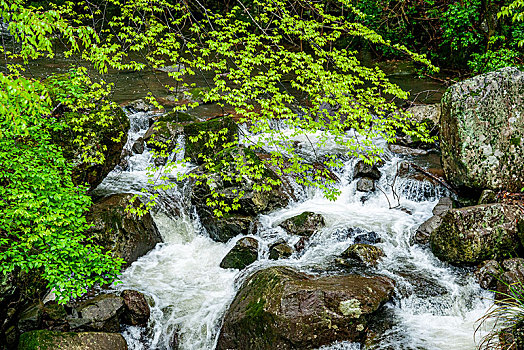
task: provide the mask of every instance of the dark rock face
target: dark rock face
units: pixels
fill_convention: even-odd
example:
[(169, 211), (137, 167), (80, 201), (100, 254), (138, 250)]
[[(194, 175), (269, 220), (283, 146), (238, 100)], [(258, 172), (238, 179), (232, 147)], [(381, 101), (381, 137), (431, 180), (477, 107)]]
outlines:
[(143, 137), (143, 139), (149, 147), (157, 151), (164, 150), (168, 153), (174, 149), (176, 145), (177, 136), (184, 134), (184, 126), (192, 123), (199, 122), (199, 119), (186, 113), (178, 112), (170, 112), (157, 118), (151, 126), (146, 132)]
[(258, 259), (258, 247), (259, 245), (258, 240), (250, 237), (246, 237), (239, 240), (232, 249), (233, 250), (229, 251), (220, 264), (220, 267), (225, 268), (231, 268), (240, 270), (248, 266), (254, 262)]
[(132, 152), (136, 154), (141, 154), (144, 152), (145, 148), (144, 144), (144, 140), (141, 136), (140, 138), (138, 138), (132, 146)]
[[(242, 147), (238, 147), (221, 156), (226, 168), (221, 169), (222, 174), (226, 174), (230, 180), (224, 180), (224, 177), (216, 173), (204, 173), (203, 167), (197, 168), (196, 175), (203, 176), (212, 182), (211, 188), (205, 181), (196, 182), (193, 187), (191, 202), (195, 207), (203, 225), (213, 240), (225, 242), (239, 234), (247, 235), (258, 214), (265, 213), (286, 206), (291, 198), (283, 184), (269, 191), (253, 190), (254, 181), (259, 186), (267, 185), (270, 179), (278, 179), (277, 175), (266, 167), (262, 179), (251, 179), (243, 178), (237, 182), (238, 172), (234, 167), (236, 160), (252, 162), (256, 165), (260, 165), (261, 161), (255, 153), (248, 149)], [(213, 191), (217, 192), (220, 199), (229, 205), (234, 205), (240, 192), (244, 194), (238, 201), (239, 207), (228, 212), (224, 217), (218, 218), (213, 214), (213, 209), (207, 205), (207, 199), (213, 199)]]
[(357, 190), (363, 192), (373, 192), (375, 189), (375, 183), (373, 179), (366, 177), (362, 177), (364, 178), (360, 178), (357, 183)]
[(124, 306), (123, 312), (121, 316), (121, 322), (128, 325), (137, 326), (146, 326), (150, 317), (150, 308), (148, 303), (144, 295), (138, 291), (132, 290), (124, 290), (120, 296), (123, 300)]
[(448, 210), (442, 218), (440, 225), (430, 234), (430, 245), (433, 252), (439, 259), (455, 264), (464, 264), (468, 265), (477, 264), (485, 260), (497, 258), (499, 259), (510, 255), (514, 255), (521, 245), (520, 237), (524, 232), (524, 214), (518, 206), (503, 204), (489, 204)]
[(512, 67), (507, 67), (460, 82), (449, 88), (442, 98), (441, 135), (442, 164), (448, 181), (460, 188), (471, 188), (479, 191), (483, 189), (518, 191), (524, 186), (524, 168), (521, 163), (524, 158), (524, 72)]
[(55, 349), (80, 350), (127, 350), (128, 348), (125, 340), (121, 334), (96, 332), (85, 332), (81, 333), (63, 332), (57, 332), (45, 330), (37, 330), (22, 334), (18, 348), (20, 350), (32, 350)]
[(367, 244), (353, 244), (346, 249), (341, 255), (342, 258), (354, 260), (361, 263), (372, 266), (376, 266), (380, 258), (384, 256), (384, 252), (379, 248), (375, 246)]
[(492, 289), (496, 288), (497, 284), (497, 280), (500, 276), (503, 271), (499, 263), (495, 260), (489, 260), (484, 262), (480, 268), (475, 271), (475, 275), (480, 286), (484, 289)]
[(287, 219), (279, 225), (289, 234), (302, 236), (305, 237), (309, 237), (317, 231), (325, 226), (325, 222), (322, 215), (311, 212), (303, 212), (301, 214), (288, 219)]
[(425, 244), (429, 243), (429, 238), (432, 232), (438, 228), (441, 224), (443, 215), (449, 210), (452, 209), (453, 204), (451, 198), (447, 197), (442, 197), (432, 211), (434, 216), (429, 219), (419, 226), (416, 233), (415, 237), (415, 241), (420, 244)]
[(147, 213), (140, 217), (134, 214), (125, 212), (125, 208), (131, 204), (136, 208), (141, 202), (137, 199), (132, 202), (133, 194), (115, 194), (95, 202), (87, 215), (87, 221), (94, 225), (88, 231), (88, 235), (93, 236), (96, 243), (109, 250), (126, 261), (126, 267), (155, 247), (157, 243), (162, 243), (162, 238), (150, 214)]
[(79, 318), (78, 322), (74, 322), (78, 325), (83, 324), (79, 329), (82, 330), (96, 331), (113, 332), (118, 332), (120, 328), (119, 319), (124, 309), (124, 303), (123, 298), (112, 294), (102, 294), (80, 304), (76, 309), (78, 313)]
[(382, 175), (380, 171), (376, 165), (370, 165), (361, 160), (356, 165), (354, 171), (354, 178), (367, 177), (376, 180), (380, 179), (381, 175)]
[(385, 277), (365, 277), (354, 275), (315, 277), (299, 272), (287, 267), (272, 267), (257, 272), (246, 281), (237, 294), (225, 317), (217, 345), (217, 350), (232, 349), (254, 349), (312, 349), (341, 340), (358, 341), (364, 339), (366, 326), (372, 314), (379, 309), (381, 305), (390, 299), (394, 288), (394, 281)]
[(46, 281), (42, 280), (40, 276), (40, 271), (32, 271), (28, 273), (16, 271), (5, 275), (0, 273), (0, 345), (4, 344), (10, 348), (16, 346), (19, 332), (17, 330), (20, 314), (30, 305), (36, 300), (44, 296), (47, 290), (46, 285)]
[(495, 299), (500, 300), (516, 297), (520, 300), (522, 297), (522, 293), (524, 289), (524, 259), (520, 258), (510, 258), (512, 259), (507, 259), (502, 262), (502, 272), (500, 269), (496, 284), (496, 290)]
[(293, 250), (286, 242), (282, 240), (278, 240), (278, 241), (272, 244), (269, 248), (269, 259), (274, 260), (284, 259), (289, 257), (293, 254)]
[[(124, 146), (126, 144), (130, 123), (122, 108), (115, 106), (104, 112), (99, 106), (89, 110), (72, 111), (69, 107), (61, 105), (55, 112), (57, 118), (66, 124), (65, 128), (54, 131), (51, 136), (53, 141), (62, 148), (64, 156), (73, 165), (72, 180), (77, 185), (87, 184), (90, 190), (95, 189), (120, 161), (120, 157)], [(109, 120), (108, 125), (101, 126), (94, 123), (86, 123), (82, 125), (83, 131), (76, 130), (73, 126), (78, 125), (78, 121), (87, 115), (95, 115), (100, 112)], [(62, 87), (47, 80), (43, 82), (48, 86), (51, 99), (56, 99), (56, 95), (66, 95), (70, 93)], [(105, 160), (100, 164), (84, 161), (88, 158), (100, 158), (95, 152), (101, 150)], [(89, 134), (85, 149), (80, 148), (74, 140)], [(54, 75), (58, 81), (71, 79), (68, 74)], [(101, 119), (97, 114), (96, 118)]]

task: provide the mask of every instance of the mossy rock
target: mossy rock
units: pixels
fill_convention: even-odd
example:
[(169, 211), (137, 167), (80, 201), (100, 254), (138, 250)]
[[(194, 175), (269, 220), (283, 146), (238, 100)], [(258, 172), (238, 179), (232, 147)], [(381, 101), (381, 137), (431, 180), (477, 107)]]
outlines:
[[(100, 107), (89, 110), (72, 111), (62, 105), (55, 111), (55, 117), (66, 124), (65, 129), (53, 131), (51, 136), (54, 143), (60, 146), (66, 159), (74, 165), (72, 176), (73, 182), (77, 185), (88, 184), (90, 190), (95, 189), (119, 162), (123, 148), (126, 143), (130, 125), (130, 121), (122, 109), (116, 105), (103, 113), (109, 116), (107, 125), (102, 126), (92, 122), (85, 123), (83, 132), (74, 130), (72, 121), (81, 119), (86, 115), (91, 115), (98, 120), (103, 117), (96, 115), (101, 112)], [(49, 89), (50, 96), (53, 101), (57, 95), (67, 94), (64, 87), (54, 85), (47, 79), (44, 83)], [(100, 158), (94, 153), (100, 149), (105, 159), (101, 164), (84, 162), (81, 156), (85, 153), (92, 158)], [(89, 137), (85, 149), (80, 149), (74, 140), (78, 137), (89, 133), (95, 134)], [(69, 74), (53, 75), (53, 79), (69, 79)]]
[(354, 260), (367, 265), (374, 266), (378, 264), (379, 259), (385, 256), (383, 251), (378, 247), (372, 245), (366, 244), (353, 244), (347, 248), (341, 255), (342, 258)]
[(151, 127), (146, 132), (143, 137), (144, 141), (148, 144), (149, 147), (159, 151), (164, 150), (168, 153), (172, 151), (175, 147), (178, 136), (184, 134), (184, 125), (200, 121), (197, 117), (183, 112), (172, 111), (158, 117)]
[(518, 192), (524, 187), (524, 168), (521, 163), (524, 158), (524, 73), (515, 67), (506, 67), (493, 72), (480, 75), (456, 84), (449, 88), (442, 98), (442, 111), (440, 123), (442, 159), (442, 165), (448, 180), (456, 187), (475, 191), (479, 193), (484, 189)]
[(226, 255), (221, 262), (220, 265), (221, 268), (231, 268), (240, 270), (248, 266), (254, 262), (258, 259), (258, 240), (250, 237), (246, 237), (239, 240), (235, 245)]
[(302, 236), (309, 237), (319, 230), (325, 226), (325, 222), (323, 216), (312, 212), (307, 211), (288, 219), (284, 221), (279, 225), (289, 234)]
[(486, 260), (503, 258), (517, 255), (521, 249), (524, 232), (522, 225), (524, 219), (524, 215), (518, 206), (496, 203), (448, 210), (443, 216), (439, 226), (431, 233), (429, 241), (431, 249), (436, 256), (442, 260), (458, 265), (474, 265)]
[[(186, 137), (186, 150), (185, 155), (198, 164), (203, 164), (204, 157), (214, 158), (224, 152), (224, 145), (234, 142), (237, 138), (238, 131), (238, 127), (234, 121), (229, 117), (218, 117), (202, 122), (197, 122), (184, 125), (184, 133)], [(201, 136), (202, 132), (209, 132), (215, 135), (219, 133), (221, 134), (217, 141), (211, 146), (205, 144), (209, 142), (210, 137), (207, 135)], [(200, 137), (195, 141), (190, 140), (192, 137)]]
[(360, 341), (365, 337), (367, 324), (373, 314), (393, 295), (394, 283), (390, 278), (380, 276), (372, 277), (364, 277), (356, 275), (325, 276), (321, 277), (309, 275), (287, 267), (271, 267), (259, 271), (247, 279), (239, 290), (225, 316), (218, 340), (216, 350), (235, 349), (241, 350), (298, 349), (313, 349), (338, 341)]
[(21, 335), (18, 349), (21, 350), (109, 350), (128, 350), (127, 343), (121, 334), (113, 333), (91, 332), (83, 332), (79, 333), (69, 332), (57, 332), (45, 330), (38, 330), (27, 332)]
[(87, 221), (93, 225), (87, 232), (89, 236), (93, 237), (95, 242), (106, 249), (111, 251), (117, 256), (123, 258), (126, 262), (126, 267), (148, 252), (156, 246), (156, 244), (162, 242), (162, 238), (154, 221), (149, 212), (139, 216), (125, 211), (128, 205), (138, 208), (141, 202), (137, 199), (133, 200), (134, 194), (115, 194), (98, 200), (94, 203), (86, 217)]

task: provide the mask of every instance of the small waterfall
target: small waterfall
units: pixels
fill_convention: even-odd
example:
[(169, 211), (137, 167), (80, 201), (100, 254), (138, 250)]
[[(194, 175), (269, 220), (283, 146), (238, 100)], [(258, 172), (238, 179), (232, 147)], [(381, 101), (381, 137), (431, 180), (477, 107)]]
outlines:
[[(449, 266), (435, 258), (428, 248), (412, 244), (412, 239), (418, 226), (432, 215), (432, 210), (440, 197), (448, 194), (446, 189), (434, 184), (409, 178), (397, 178), (397, 168), (402, 159), (388, 152), (385, 163), (381, 168), (382, 176), (377, 185), (383, 190), (368, 194), (357, 191), (353, 175), (355, 160), (350, 159), (336, 172), (341, 181), (339, 187), (341, 193), (335, 202), (324, 198), (321, 192), (313, 189), (302, 190), (299, 199), (286, 207), (261, 217), (257, 237), (260, 241), (260, 259), (243, 271), (221, 269), (218, 264), (235, 243), (236, 238), (226, 244), (214, 242), (207, 236), (190, 204), (183, 184), (160, 195), (160, 205), (155, 208), (154, 219), (162, 234), (165, 242), (131, 265), (123, 274), (116, 289), (136, 289), (147, 295), (151, 305), (151, 318), (147, 329), (128, 327), (124, 333), (130, 349), (170, 349), (175, 342), (184, 350), (207, 350), (215, 347), (221, 320), (242, 281), (256, 270), (274, 265), (289, 265), (306, 272), (334, 271), (334, 259), (354, 241), (355, 235), (374, 233), (380, 240), (379, 246), (387, 255), (376, 268), (376, 272), (393, 278), (397, 284), (394, 300), (385, 306), (389, 325), (365, 349), (474, 349), (474, 323), (492, 303), (490, 293), (481, 290), (469, 271)], [(289, 236), (277, 224), (304, 211), (310, 211), (324, 215), (326, 227), (313, 235), (303, 251), (285, 260), (273, 261), (268, 259), (268, 246), (277, 239), (283, 239), (293, 245), (298, 237)], [(146, 149), (142, 155), (130, 155), (127, 168), (114, 170), (97, 190), (98, 194), (121, 192), (139, 192), (143, 187), (150, 188), (146, 170), (153, 157)], [(131, 129), (127, 149), (145, 132), (152, 114), (144, 113), (130, 113)], [(341, 342), (320, 348), (326, 350), (361, 350), (360, 344)], [(326, 143), (321, 150), (324, 154), (341, 152), (337, 145)], [(193, 168), (189, 163), (171, 170), (174, 177), (177, 172), (185, 172)], [(184, 158), (180, 151), (172, 156), (179, 160)], [(314, 142), (316, 135), (311, 135), (306, 142)], [(183, 138), (176, 141), (183, 146)], [(399, 205), (392, 205), (396, 197)]]

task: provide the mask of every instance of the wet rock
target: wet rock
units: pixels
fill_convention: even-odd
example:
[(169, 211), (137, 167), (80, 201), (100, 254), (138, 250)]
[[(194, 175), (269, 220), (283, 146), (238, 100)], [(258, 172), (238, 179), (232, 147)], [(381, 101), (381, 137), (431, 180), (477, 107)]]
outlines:
[(146, 213), (140, 217), (134, 214), (125, 211), (126, 206), (131, 205), (135, 208), (139, 207), (140, 203), (138, 199), (133, 200), (134, 194), (116, 194), (101, 199), (95, 202), (91, 208), (86, 218), (88, 222), (94, 225), (88, 231), (88, 235), (92, 236), (96, 243), (109, 250), (126, 261), (126, 266), (128, 266), (142, 256), (155, 247), (157, 243), (163, 242), (161, 236), (150, 214)]
[(496, 203), (497, 201), (496, 196), (497, 198), (497, 194), (495, 191), (489, 190), (483, 190), (479, 199), (478, 202), (479, 205), (484, 204), (489, 204)]
[(178, 136), (184, 134), (184, 126), (199, 121), (199, 119), (186, 113), (180, 112), (170, 112), (158, 117), (142, 137), (149, 147), (157, 151), (164, 150), (167, 154), (174, 150)]
[(141, 137), (137, 139), (132, 146), (132, 152), (136, 154), (142, 154), (144, 151), (144, 139)]
[(385, 256), (383, 251), (378, 247), (372, 245), (366, 244), (351, 244), (340, 256), (345, 259), (351, 259), (370, 266), (377, 266), (378, 262), (381, 257)]
[[(276, 186), (270, 191), (254, 189), (259, 186), (268, 186), (270, 180), (276, 180), (280, 178), (271, 170), (265, 167), (263, 177), (259, 179), (252, 179), (238, 176), (238, 170), (234, 167), (237, 161), (246, 162), (248, 161), (261, 166), (261, 161), (255, 153), (248, 149), (241, 147), (237, 147), (222, 154), (224, 168), (220, 170), (222, 174), (205, 172), (204, 166), (195, 170), (195, 175), (205, 180), (194, 181), (193, 190), (191, 196), (191, 202), (195, 206), (202, 223), (211, 238), (221, 242), (225, 242), (239, 234), (247, 235), (257, 216), (262, 213), (266, 213), (278, 208), (285, 207), (291, 199), (284, 185)], [(226, 204), (232, 206), (238, 203), (238, 207), (228, 212), (224, 217), (218, 218), (214, 215), (213, 208), (207, 205), (207, 199), (215, 199), (213, 192), (218, 194), (218, 198)], [(244, 193), (239, 199), (239, 193)]]
[(77, 318), (87, 321), (78, 329), (71, 328), (73, 330), (104, 331), (105, 332), (119, 332), (120, 326), (119, 319), (124, 310), (124, 302), (122, 297), (111, 294), (102, 294), (81, 303), (76, 309), (79, 317)]
[(232, 349), (312, 349), (338, 341), (359, 341), (365, 338), (368, 320), (393, 294), (394, 282), (386, 277), (364, 277), (356, 275), (346, 275), (318, 277), (299, 272), (288, 267), (272, 267), (257, 272), (244, 282), (226, 314), (217, 344), (217, 350)]
[(289, 257), (293, 254), (293, 250), (286, 242), (282, 240), (278, 240), (278, 241), (272, 244), (269, 248), (269, 259), (274, 260), (284, 259)]
[(519, 236), (524, 233), (524, 214), (518, 206), (503, 204), (489, 204), (448, 210), (444, 215), (440, 224), (430, 235), (430, 246), (434, 254), (442, 260), (455, 264), (464, 264), (468, 265), (477, 264), (485, 260), (501, 258), (515, 254), (521, 245)]
[(409, 147), (396, 144), (388, 144), (388, 149), (392, 152), (408, 156), (416, 156), (427, 155), (428, 151), (426, 150), (414, 148)]
[(452, 209), (453, 204), (451, 198), (447, 197), (442, 197), (432, 211), (434, 216), (427, 220), (422, 224), (418, 228), (415, 235), (415, 242), (424, 245), (429, 243), (429, 238), (433, 232), (441, 225), (443, 215), (449, 210)]
[(369, 178), (376, 180), (380, 179), (381, 175), (382, 175), (380, 171), (376, 165), (370, 165), (361, 160), (356, 164), (354, 171), (354, 178), (366, 177)]
[(20, 350), (64, 349), (71, 350), (127, 350), (128, 348), (125, 340), (121, 334), (96, 332), (83, 332), (79, 333), (67, 332), (59, 332), (44, 330), (38, 330), (21, 334), (20, 341), (18, 348)]
[(128, 325), (135, 326), (146, 326), (148, 322), (150, 315), (150, 307), (143, 293), (133, 290), (125, 290), (119, 295), (123, 300), (123, 311), (120, 318), (121, 322)]
[(153, 161), (155, 165), (155, 166), (160, 167), (166, 165), (167, 163), (168, 158), (166, 157), (156, 156)]
[(156, 107), (155, 107), (151, 104), (147, 102), (142, 99), (138, 99), (130, 102), (126, 105), (124, 107), (130, 110), (135, 113), (140, 112), (151, 112), (156, 110)]
[(254, 262), (258, 259), (258, 248), (259, 244), (257, 239), (249, 237), (246, 237), (239, 240), (232, 249), (227, 254), (223, 259), (220, 264), (220, 268), (231, 268), (240, 270), (248, 266)]
[(500, 277), (503, 272), (502, 268), (499, 263), (495, 260), (488, 260), (481, 265), (480, 268), (475, 271), (475, 276), (481, 288), (486, 289), (493, 289), (497, 286), (497, 281)]
[(442, 98), (441, 135), (442, 164), (448, 181), (458, 188), (469, 188), (479, 191), (483, 189), (499, 190), (503, 189), (513, 192), (519, 192), (524, 186), (524, 169), (522, 162), (524, 155), (524, 73), (515, 67), (507, 67), (460, 82), (449, 88)]
[(281, 227), (289, 234), (302, 236), (309, 237), (319, 230), (325, 226), (325, 222), (322, 215), (307, 211), (291, 218), (287, 219), (279, 225)]
[[(224, 150), (224, 146), (235, 141), (237, 139), (238, 127), (234, 121), (228, 117), (220, 117), (202, 122), (196, 122), (184, 125), (184, 133), (186, 137), (185, 152), (186, 157), (188, 157), (194, 162), (198, 164), (203, 164), (205, 157), (215, 158), (216, 154)], [(210, 132), (216, 135), (220, 133), (220, 136), (213, 146), (206, 145), (209, 141), (209, 135), (201, 136), (201, 132)], [(191, 139), (200, 136), (196, 141)]]
[(367, 177), (363, 177), (358, 180), (356, 188), (357, 188), (357, 191), (366, 192), (373, 192), (375, 189), (375, 183), (373, 179)]
[(360, 243), (365, 244), (374, 244), (382, 242), (379, 236), (376, 232), (370, 231), (364, 231), (360, 229), (356, 228), (358, 229), (353, 229), (353, 233), (355, 234), (354, 241), (355, 245)]
[(420, 298), (429, 297), (437, 297), (445, 295), (449, 293), (446, 287), (442, 286), (439, 281), (430, 276), (424, 276), (418, 271), (404, 271), (399, 273), (400, 276), (405, 279), (407, 283), (400, 283), (400, 281), (397, 281), (397, 291), (404, 297), (409, 297), (415, 294)]
[[(60, 146), (66, 159), (73, 164), (72, 180), (77, 185), (89, 184), (89, 190), (95, 189), (120, 161), (120, 157), (124, 146), (126, 144), (130, 123), (122, 108), (115, 106), (104, 112), (99, 106), (89, 110), (74, 111), (61, 104), (53, 103), (60, 106), (55, 112), (56, 120), (62, 122), (67, 126), (59, 130), (54, 130), (51, 136), (54, 143)], [(82, 125), (81, 131), (77, 130), (78, 120), (82, 120), (86, 113), (94, 115), (101, 113), (109, 120), (107, 125), (102, 126), (94, 123)], [(47, 85), (50, 97), (54, 100), (58, 94), (64, 96), (69, 94), (62, 85), (50, 84), (50, 80), (45, 80), (43, 84)], [(92, 158), (97, 159), (101, 158), (96, 152), (102, 150), (104, 161), (100, 164), (83, 161)], [(85, 147), (79, 147), (75, 140), (89, 134)], [(55, 80), (70, 79), (69, 74), (54, 75)], [(120, 140), (115, 141), (116, 137)]]
[(431, 104), (429, 105), (419, 105), (413, 106), (407, 109), (407, 112), (413, 115), (411, 119), (419, 123), (427, 123), (428, 128), (430, 129), (434, 127), (438, 127), (439, 125), (441, 113), (441, 104)]
[(297, 252), (301, 252), (305, 249), (307, 241), (307, 238), (305, 237), (300, 237), (300, 239), (295, 243), (294, 247)]

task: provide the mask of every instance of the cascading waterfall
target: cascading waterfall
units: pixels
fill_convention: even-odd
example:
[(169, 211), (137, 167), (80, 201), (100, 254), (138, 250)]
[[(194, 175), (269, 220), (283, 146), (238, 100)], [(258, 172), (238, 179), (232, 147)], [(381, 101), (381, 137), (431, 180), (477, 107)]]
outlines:
[[(432, 215), (431, 211), (440, 197), (448, 194), (444, 188), (412, 179), (396, 178), (397, 166), (402, 159), (387, 152), (387, 161), (381, 169), (383, 175), (378, 184), (382, 190), (367, 195), (356, 191), (356, 182), (352, 179), (355, 160), (348, 160), (343, 168), (338, 170), (341, 194), (336, 201), (329, 201), (318, 191), (310, 189), (301, 191), (300, 199), (284, 208), (260, 217), (260, 228), (257, 234), (260, 244), (260, 259), (243, 271), (220, 269), (219, 264), (228, 251), (234, 246), (236, 238), (226, 244), (214, 242), (206, 235), (190, 205), (184, 185), (160, 195), (160, 204), (155, 208), (154, 217), (165, 241), (133, 264), (123, 274), (117, 289), (136, 289), (148, 295), (151, 306), (151, 317), (147, 330), (132, 326), (125, 330), (124, 335), (131, 349), (170, 349), (176, 342), (180, 349), (214, 349), (221, 320), (242, 281), (256, 270), (275, 265), (286, 265), (314, 273), (337, 270), (333, 260), (352, 243), (356, 232), (375, 232), (381, 240), (377, 245), (387, 254), (375, 269), (377, 273), (392, 277), (397, 283), (394, 300), (385, 305), (389, 326), (366, 347), (376, 349), (475, 349), (474, 325), (492, 303), (490, 293), (480, 289), (469, 271), (452, 267), (436, 259), (428, 249), (413, 244), (412, 239), (415, 229)], [(268, 246), (277, 239), (284, 239), (293, 245), (298, 237), (287, 235), (277, 224), (304, 211), (310, 211), (324, 215), (326, 227), (312, 236), (302, 253), (295, 253), (289, 259), (274, 261), (268, 259)], [(130, 156), (127, 170), (115, 169), (97, 189), (98, 194), (121, 192), (138, 192), (144, 187), (151, 187), (147, 183), (147, 167), (152, 161), (151, 153), (145, 150), (143, 154)], [(146, 131), (151, 113), (130, 113), (131, 127), (127, 149)], [(321, 348), (324, 350), (360, 349), (360, 345), (343, 342)], [(400, 197), (400, 207), (391, 210), (386, 195), (392, 202), (394, 191)], [(185, 165), (173, 169), (173, 174), (190, 170), (193, 166)], [(184, 154), (173, 155), (179, 160)], [(330, 152), (329, 145), (323, 152)], [(332, 152), (340, 151), (333, 146)]]

